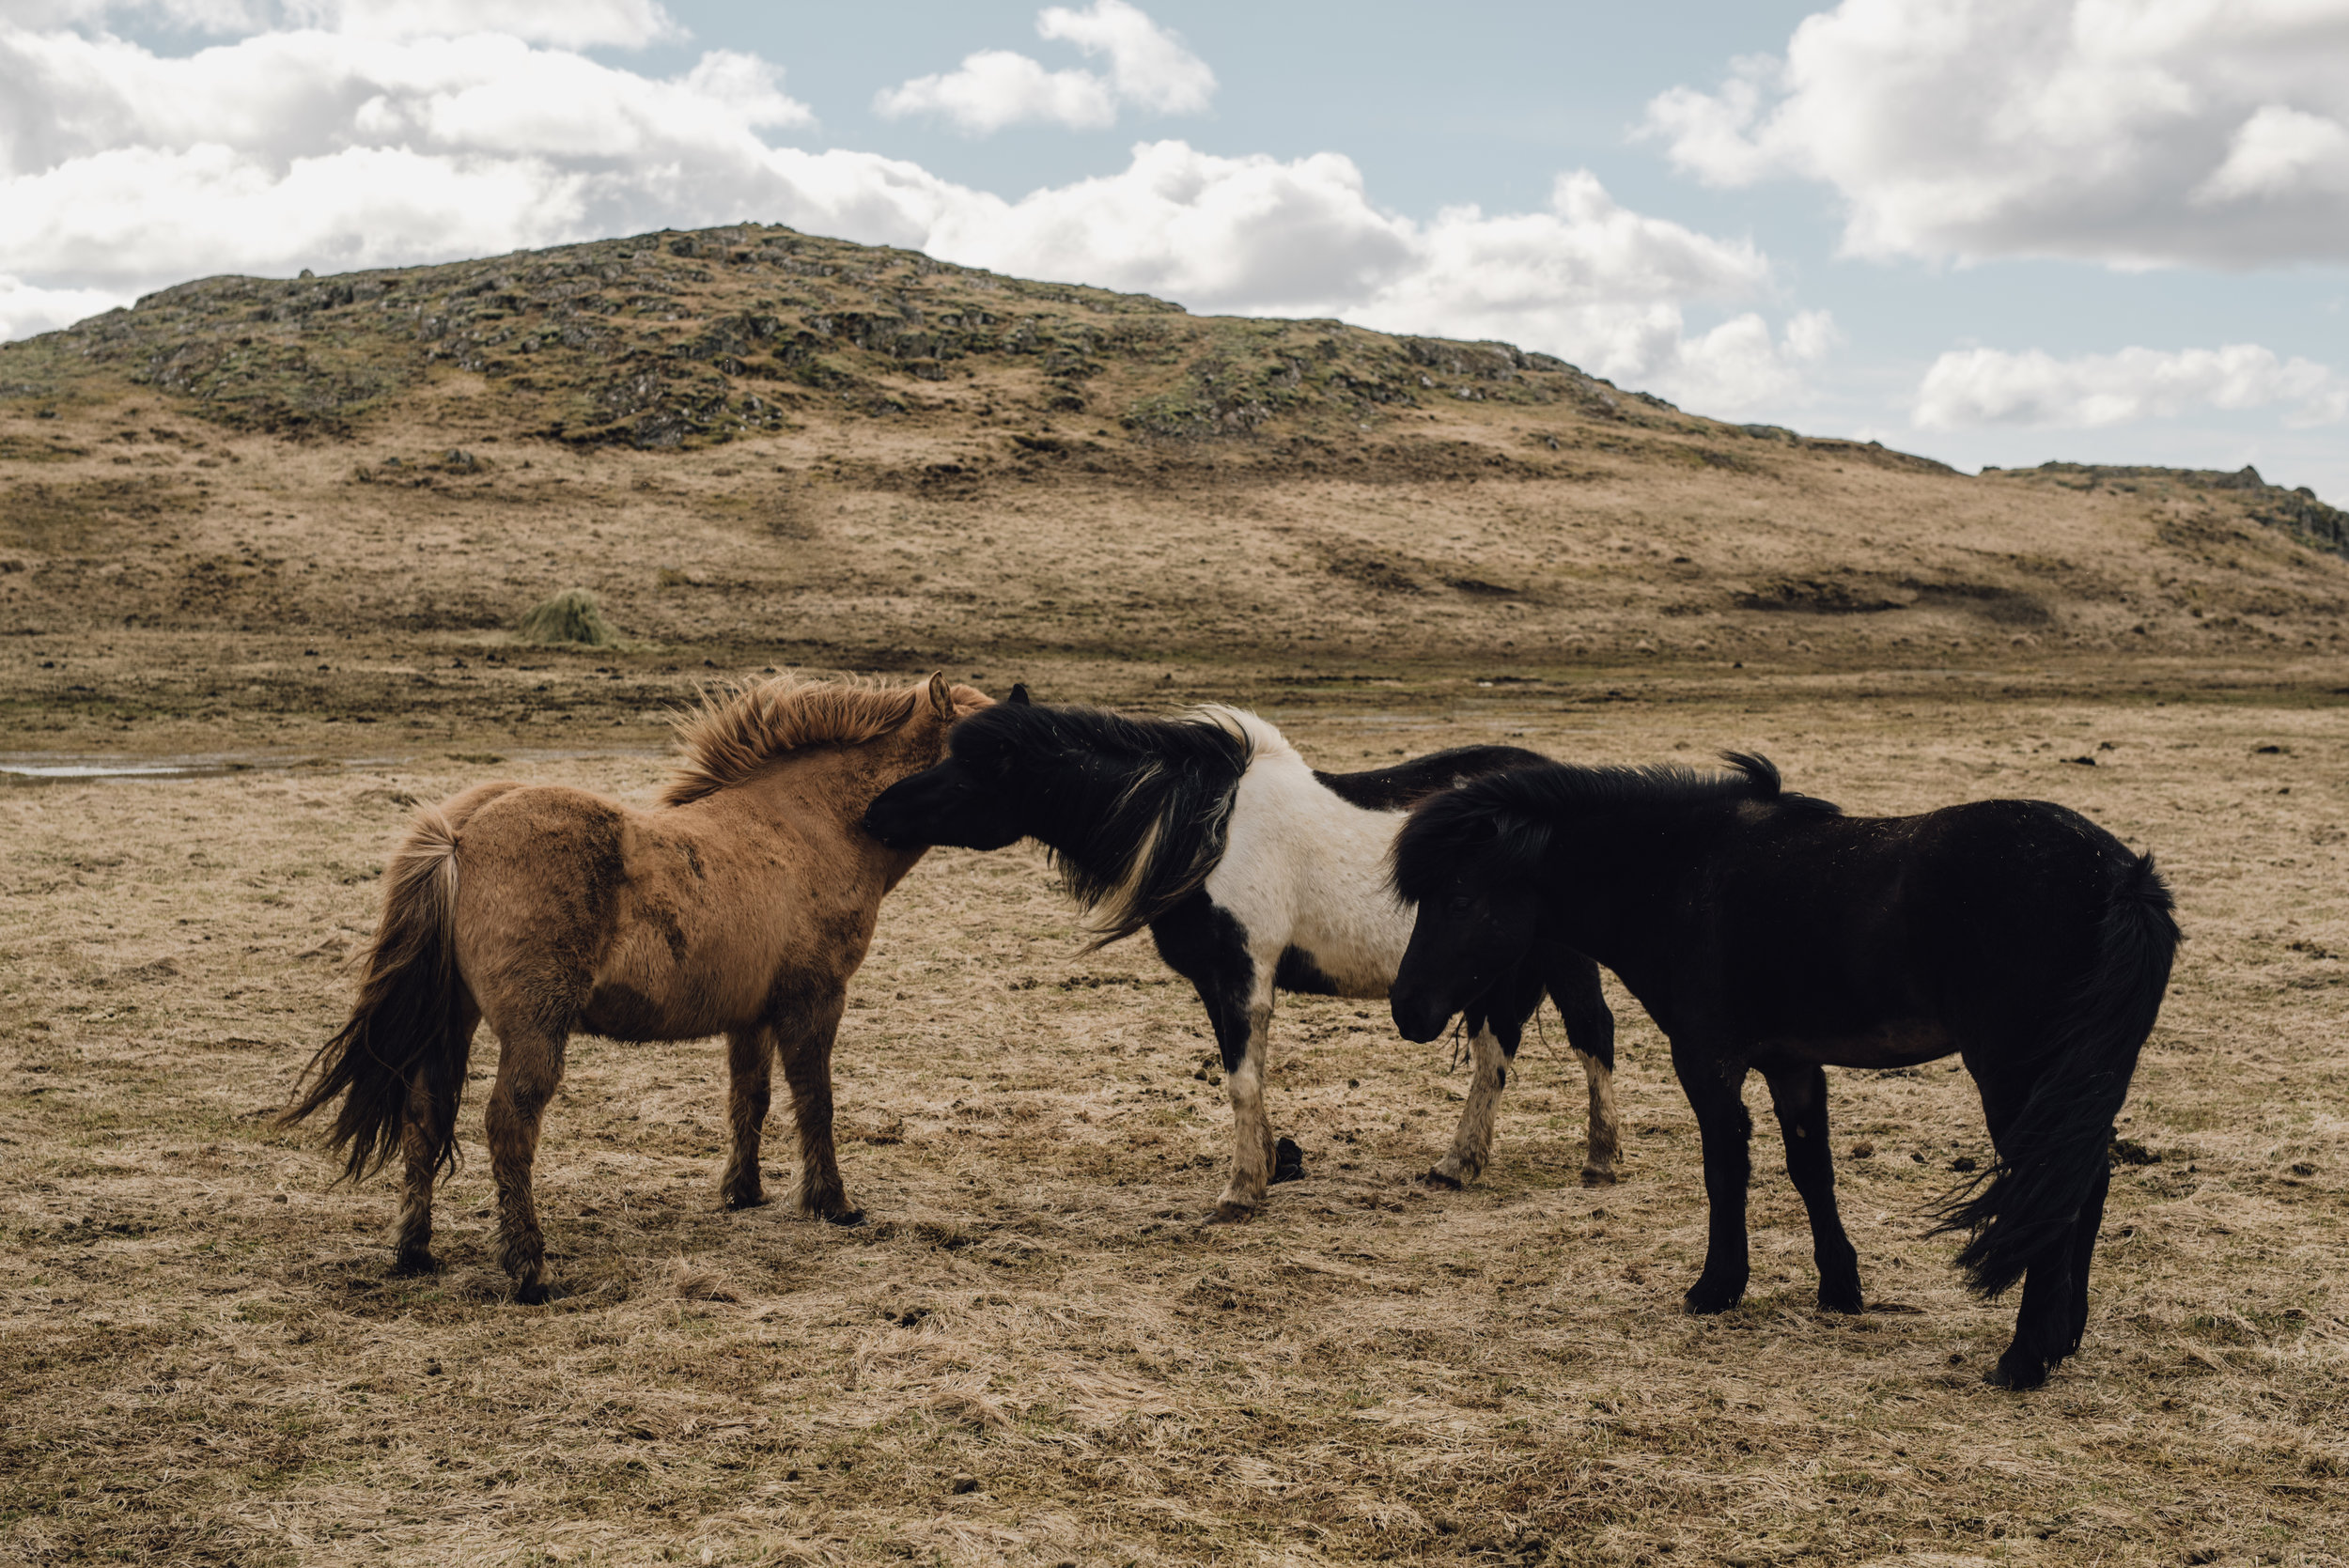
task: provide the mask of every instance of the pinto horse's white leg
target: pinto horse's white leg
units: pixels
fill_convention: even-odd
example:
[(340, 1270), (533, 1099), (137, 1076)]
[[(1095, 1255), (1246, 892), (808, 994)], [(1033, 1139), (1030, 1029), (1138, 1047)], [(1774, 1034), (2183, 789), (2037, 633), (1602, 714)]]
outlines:
[(1456, 1188), (1479, 1177), (1488, 1162), (1496, 1126), (1498, 1105), (1506, 1081), (1507, 1059), (1501, 1043), (1488, 1022), (1475, 1035), (1471, 1043), (1471, 1085), (1449, 1152), (1427, 1174), (1429, 1183)]
[(1611, 1068), (1594, 1056), (1578, 1049), (1573, 1052), (1581, 1064), (1588, 1079), (1589, 1106), (1585, 1163), (1581, 1174), (1584, 1186), (1611, 1185), (1617, 1180), (1615, 1162), (1620, 1150), (1620, 1131)]
[(1247, 1041), (1241, 1059), (1226, 1070), (1226, 1086), (1234, 1119), (1234, 1157), (1229, 1182), (1218, 1200), (1212, 1219), (1222, 1223), (1252, 1219), (1262, 1203), (1274, 1167), (1274, 1141), (1264, 1103), (1265, 1078), (1268, 1067), (1271, 1007), (1269, 992), (1251, 1001), (1247, 1017)]

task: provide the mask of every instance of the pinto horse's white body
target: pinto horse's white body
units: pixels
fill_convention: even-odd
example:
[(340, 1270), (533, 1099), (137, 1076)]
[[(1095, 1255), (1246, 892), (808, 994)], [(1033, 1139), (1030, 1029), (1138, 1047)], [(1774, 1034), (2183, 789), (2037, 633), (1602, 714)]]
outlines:
[[(1251, 712), (1217, 707), (1208, 716), (1245, 737), (1251, 756), (1232, 801), (1223, 853), (1203, 886), (1209, 902), (1239, 927), (1250, 970), (1245, 979), (1247, 1045), (1238, 1062), (1227, 1063), (1227, 1088), (1235, 1118), (1235, 1157), (1229, 1184), (1217, 1203), (1220, 1218), (1243, 1218), (1257, 1208), (1272, 1177), (1274, 1139), (1263, 1098), (1275, 986), (1364, 1000), (1386, 999), (1410, 939), (1417, 909), (1397, 897), (1388, 883), (1388, 855), (1408, 812), (1367, 808), (1345, 798), (1309, 767), (1276, 727)], [(1480, 1019), (1472, 1039), (1473, 1080), (1449, 1151), (1428, 1174), (1434, 1182), (1455, 1187), (1482, 1172), (1489, 1158), (1498, 1105), (1523, 1020), (1502, 1021), (1505, 1045), (1492, 1019)], [(1587, 1183), (1612, 1182), (1619, 1141), (1610, 1061), (1576, 1048), (1588, 1082), (1590, 1113), (1583, 1176)]]

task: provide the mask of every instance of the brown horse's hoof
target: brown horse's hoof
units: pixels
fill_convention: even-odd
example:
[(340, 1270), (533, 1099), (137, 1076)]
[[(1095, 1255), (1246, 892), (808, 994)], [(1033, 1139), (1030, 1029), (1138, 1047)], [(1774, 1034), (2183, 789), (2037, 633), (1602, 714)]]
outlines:
[(1254, 1220), (1258, 1212), (1255, 1207), (1225, 1203), (1221, 1203), (1205, 1217), (1204, 1222), (1210, 1225), (1245, 1223)]
[(411, 1277), (435, 1274), (441, 1271), (442, 1265), (427, 1250), (401, 1250), (396, 1256), (390, 1272), (396, 1277)]
[(1422, 1176), (1423, 1185), (1455, 1191), (1464, 1189), (1464, 1182), (1459, 1178), (1447, 1174), (1439, 1167), (1432, 1167)]
[(842, 1209), (824, 1213), (818, 1216), (828, 1223), (840, 1228), (853, 1228), (864, 1225), (867, 1219), (863, 1210), (855, 1209)]
[(1615, 1185), (1619, 1179), (1617, 1173), (1611, 1170), (1600, 1170), (1585, 1167), (1580, 1174), (1581, 1185), (1587, 1188)]
[(537, 1283), (518, 1284), (515, 1289), (515, 1299), (519, 1304), (532, 1306), (545, 1305), (552, 1297), (552, 1292), (548, 1283)]
[(729, 1210), (740, 1210), (766, 1206), (769, 1201), (762, 1191), (754, 1191), (748, 1194), (733, 1193), (725, 1194), (723, 1198), (723, 1206)]

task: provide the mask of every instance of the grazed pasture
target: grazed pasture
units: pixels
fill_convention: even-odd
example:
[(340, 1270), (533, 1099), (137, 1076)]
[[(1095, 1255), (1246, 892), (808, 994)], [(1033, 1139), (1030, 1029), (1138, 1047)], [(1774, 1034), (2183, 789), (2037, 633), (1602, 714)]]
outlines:
[(724, 1076), (716, 1046), (577, 1043), (540, 1158), (539, 1195), (563, 1299), (519, 1308), (490, 1261), (477, 1089), (463, 1121), (468, 1159), (443, 1203), (442, 1276), (387, 1279), (390, 1184), (330, 1188), (327, 1158), (269, 1123), (308, 1051), (340, 1020), (343, 959), (372, 919), (374, 875), (409, 802), (500, 772), (646, 796), (661, 769), (649, 754), (455, 760), (467, 742), (385, 737), (403, 760), (172, 782), (11, 786), (0, 808), (0, 1562), (1213, 1561), (2340, 1563), (2349, 1552), (2349, 731), (2339, 701), (2015, 695), (1921, 678), (1867, 691), (1775, 684), (1610, 705), (1496, 687), (1390, 712), (1295, 697), (1265, 705), (1317, 761), (1505, 737), (1587, 760), (1693, 759), (1720, 745), (1766, 751), (1798, 787), (1883, 813), (2000, 793), (2061, 799), (2162, 856), (2190, 939), (2120, 1131), (2155, 1160), (2117, 1173), (2084, 1352), (2034, 1396), (1983, 1388), (2012, 1311), (1968, 1300), (1918, 1212), (1986, 1151), (1967, 1080), (1943, 1069), (1832, 1075), (1839, 1177), (1875, 1312), (1853, 1321), (1815, 1313), (1807, 1234), (1766, 1119), (1756, 1159), (1754, 1291), (1743, 1310), (1707, 1321), (1678, 1313), (1704, 1239), (1693, 1128), (1655, 1032), (1621, 994), (1627, 1181), (1580, 1188), (1581, 1086), (1553, 1023), (1509, 1088), (1494, 1169), (1468, 1192), (1430, 1193), (1412, 1181), (1443, 1145), (1462, 1080), (1442, 1049), (1403, 1046), (1376, 1006), (1286, 998), (1275, 1025), (1274, 1122), (1303, 1143), (1309, 1171), (1249, 1227), (1206, 1229), (1227, 1126), (1195, 1004), (1138, 943), (1082, 957), (1069, 910), (1033, 853), (933, 856), (888, 905), (838, 1054), (846, 1175), (870, 1223), (852, 1230), (715, 1207)]

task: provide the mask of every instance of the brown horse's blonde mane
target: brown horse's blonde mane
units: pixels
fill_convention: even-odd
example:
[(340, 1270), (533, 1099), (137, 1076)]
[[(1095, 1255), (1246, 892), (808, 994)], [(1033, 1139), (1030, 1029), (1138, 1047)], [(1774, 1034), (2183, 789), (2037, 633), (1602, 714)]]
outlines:
[[(923, 686), (882, 686), (843, 681), (808, 681), (790, 675), (704, 691), (697, 706), (674, 720), (683, 757), (661, 797), (662, 805), (682, 805), (740, 783), (779, 753), (824, 744), (859, 745), (906, 723), (924, 693)], [(953, 691), (958, 706), (979, 696), (972, 688), (957, 687)]]

